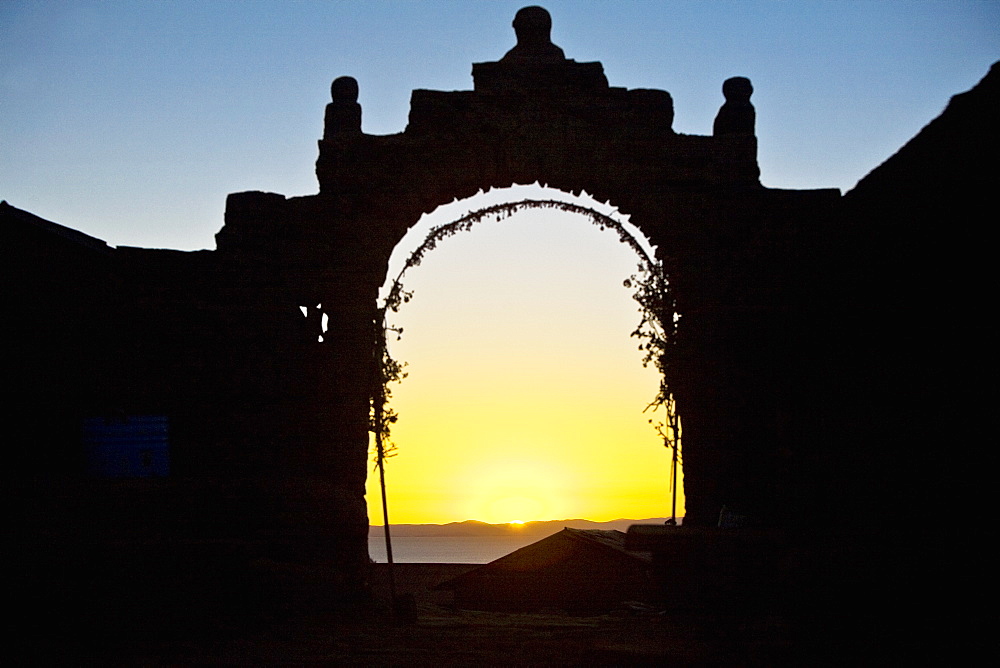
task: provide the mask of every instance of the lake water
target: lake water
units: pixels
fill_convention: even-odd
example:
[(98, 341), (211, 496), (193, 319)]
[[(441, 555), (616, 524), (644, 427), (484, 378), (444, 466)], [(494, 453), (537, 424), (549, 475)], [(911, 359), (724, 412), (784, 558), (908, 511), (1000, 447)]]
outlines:
[[(543, 538), (545, 536), (536, 535), (514, 536), (449, 537), (445, 536), (420, 537), (393, 536), (392, 543), (394, 563), (487, 563)], [(372, 559), (379, 563), (387, 563), (384, 537), (372, 535), (369, 539), (369, 553)]]

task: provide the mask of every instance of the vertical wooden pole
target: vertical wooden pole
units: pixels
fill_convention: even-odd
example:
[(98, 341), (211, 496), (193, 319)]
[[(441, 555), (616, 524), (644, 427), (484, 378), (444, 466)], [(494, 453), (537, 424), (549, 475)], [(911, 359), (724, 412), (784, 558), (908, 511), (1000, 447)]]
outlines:
[(390, 616), (395, 616), (396, 593), (393, 558), (385, 478), (385, 449), (383, 439), (384, 428), (385, 378), (384, 364), (386, 352), (386, 333), (385, 309), (380, 309), (375, 324), (375, 361), (376, 365), (375, 374), (373, 416), (373, 425), (375, 436), (377, 463), (379, 471), (387, 561), (390, 596)]
[(376, 443), (378, 455), (378, 465), (379, 469), (381, 493), (384, 527), (384, 535), (386, 547), (391, 605), (392, 615), (394, 613), (396, 598), (396, 592), (394, 574), (394, 564), (391, 540), (390, 526), (387, 503), (384, 463), (384, 450), (382, 442), (381, 434), (376, 433)]

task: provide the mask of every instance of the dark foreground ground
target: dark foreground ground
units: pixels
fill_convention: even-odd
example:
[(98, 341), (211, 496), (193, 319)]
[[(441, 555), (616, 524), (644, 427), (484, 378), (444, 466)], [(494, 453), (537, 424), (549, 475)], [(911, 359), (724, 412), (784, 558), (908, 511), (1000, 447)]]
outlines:
[[(199, 625), (134, 632), (126, 619), (101, 621), (102, 610), (94, 608), (90, 619), (45, 619), (43, 610), (21, 612), (38, 617), (32, 627), (41, 633), (16, 639), (12, 665), (130, 665), (153, 666), (204, 665), (524, 666), (632, 665), (733, 666), (902, 665), (921, 657), (919, 643), (901, 654), (890, 640), (893, 620), (855, 621), (877, 619), (860, 611), (818, 611), (805, 617), (790, 612), (769, 613), (705, 607), (699, 610), (673, 611), (635, 604), (622, 606), (599, 616), (573, 616), (558, 610), (544, 610), (529, 614), (456, 610), (449, 602), (450, 593), (432, 590), (432, 586), (475, 566), (451, 564), (402, 564), (396, 566), (397, 592), (413, 596), (415, 618), (404, 620), (388, 615), (386, 565), (379, 564), (372, 575), (376, 602), (344, 613), (310, 607), (262, 617), (247, 609), (245, 616), (217, 618), (207, 611)], [(86, 633), (73, 633), (72, 626), (89, 629)]]
[[(642, 606), (625, 606), (602, 616), (572, 616), (556, 610), (527, 614), (455, 610), (448, 602), (449, 593), (429, 590), (436, 583), (475, 567), (471, 565), (403, 564), (396, 566), (397, 592), (414, 595), (416, 620), (391, 620), (383, 604), (347, 614), (330, 612), (288, 616), (234, 627), (192, 629), (185, 633), (104, 634), (91, 638), (60, 639), (58, 631), (17, 657), (28, 664), (56, 662), (65, 665), (373, 665), (378, 666), (625, 665), (794, 665), (796, 649), (784, 620), (769, 618), (751, 620), (724, 620), (712, 615), (669, 616)], [(385, 564), (376, 565), (374, 588), (379, 601), (387, 600)]]
[[(376, 565), (369, 576), (373, 595), (345, 602), (348, 581), (323, 550), (262, 550), (261, 545), (216, 537), (231, 527), (200, 509), (217, 505), (217, 497), (177, 493), (179, 511), (156, 515), (158, 496), (141, 504), (115, 486), (90, 496), (69, 485), (21, 490), (20, 521), (9, 526), (3, 583), (6, 638), (0, 646), (0, 665), (99, 665), (181, 666), (194, 665), (368, 665), (376, 666), (667, 665), (762, 666), (956, 665), (951, 649), (968, 643), (956, 640), (972, 594), (988, 600), (981, 582), (971, 588), (954, 558), (928, 547), (942, 530), (916, 526), (868, 535), (825, 527), (812, 533), (679, 528), (656, 554), (663, 581), (650, 587), (649, 606), (621, 604), (597, 616), (576, 616), (551, 608), (520, 614), (456, 610), (448, 593), (432, 587), (473, 567), (469, 565), (402, 564), (397, 569), (398, 593), (413, 595), (412, 619), (390, 618), (385, 565)], [(978, 552), (955, 540), (943, 541), (966, 562)], [(236, 503), (231, 517), (256, 517)], [(253, 526), (234, 526), (230, 534), (253, 534)], [(171, 517), (198, 525), (173, 527)], [(957, 592), (942, 605), (940, 592)]]

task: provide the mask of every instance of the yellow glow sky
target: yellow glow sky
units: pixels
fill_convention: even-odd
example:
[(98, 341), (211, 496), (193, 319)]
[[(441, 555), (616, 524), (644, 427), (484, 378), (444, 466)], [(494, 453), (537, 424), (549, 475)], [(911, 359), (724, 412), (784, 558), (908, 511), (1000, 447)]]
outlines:
[[(656, 393), (658, 378), (655, 369), (642, 367), (636, 340), (628, 337), (640, 320), (637, 306), (621, 282), (636, 271), (637, 257), (610, 232), (600, 230), (582, 217), (560, 212), (528, 211), (498, 222), (487, 221), (442, 242), (403, 282), (415, 295), (391, 321), (405, 329), (402, 340), (389, 342), (393, 356), (408, 363), (409, 377), (393, 387), (392, 407), (400, 414), (391, 438), (400, 448), (386, 468), (391, 523), (441, 523), (474, 519), (493, 523), (570, 518), (601, 520), (670, 516), (670, 454), (642, 411)], [(449, 222), (466, 210), (497, 201), (497, 192), (441, 208), (416, 226), (397, 249), (391, 274), (425, 236), (430, 225)], [(383, 523), (377, 475), (373, 472), (368, 481), (369, 518), (374, 525)], [(509, 201), (542, 194), (538, 189), (509, 191), (498, 199)], [(679, 495), (678, 515), (683, 515), (683, 496)]]

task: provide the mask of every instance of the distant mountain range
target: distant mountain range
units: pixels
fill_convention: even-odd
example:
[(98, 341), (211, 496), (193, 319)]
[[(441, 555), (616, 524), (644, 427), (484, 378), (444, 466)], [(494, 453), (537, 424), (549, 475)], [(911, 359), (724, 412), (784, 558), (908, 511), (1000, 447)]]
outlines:
[[(493, 524), (472, 520), (442, 524), (391, 524), (391, 532), (393, 536), (404, 537), (460, 537), (529, 535), (534, 536), (546, 536), (560, 531), (564, 528), (613, 530), (626, 531), (631, 524), (663, 524), (667, 518), (653, 518), (649, 519), (621, 519), (605, 522), (597, 522), (580, 519), (555, 520), (527, 522), (523, 524)], [(383, 526), (371, 526), (369, 536), (384, 536)]]

